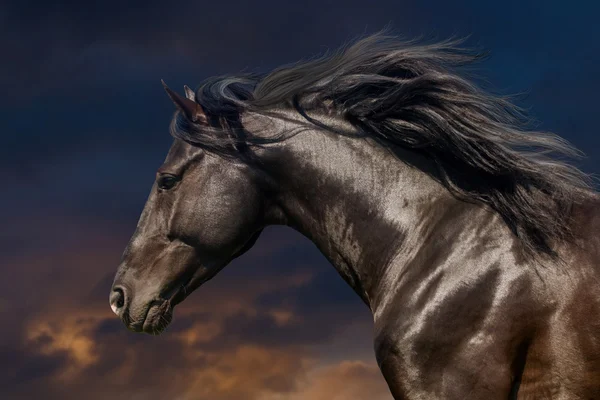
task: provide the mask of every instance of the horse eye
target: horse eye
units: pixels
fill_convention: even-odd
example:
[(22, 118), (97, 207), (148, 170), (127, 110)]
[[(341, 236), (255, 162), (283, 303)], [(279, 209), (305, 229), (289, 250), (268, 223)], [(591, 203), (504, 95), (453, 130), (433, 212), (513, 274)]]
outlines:
[(175, 186), (178, 180), (177, 176), (171, 175), (160, 175), (157, 180), (157, 184), (160, 189), (166, 190), (170, 189)]

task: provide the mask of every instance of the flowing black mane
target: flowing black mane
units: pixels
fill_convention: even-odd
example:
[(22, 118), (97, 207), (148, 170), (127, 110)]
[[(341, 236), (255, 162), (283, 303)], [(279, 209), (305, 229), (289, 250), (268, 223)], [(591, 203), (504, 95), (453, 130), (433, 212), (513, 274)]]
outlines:
[(561, 160), (555, 156), (577, 157), (582, 155), (561, 137), (550, 133), (527, 130), (528, 120), (522, 111), (505, 97), (491, 95), (460, 75), (459, 69), (480, 60), (484, 55), (460, 48), (461, 40), (447, 41), (431, 45), (418, 45), (412, 42), (404, 42), (379, 33), (360, 40), (329, 55), (277, 69), (270, 73), (211, 78), (196, 91), (196, 99), (212, 119), (213, 132), (189, 122), (181, 115), (175, 116), (171, 129), (173, 136), (223, 155), (231, 156), (243, 146), (258, 146), (270, 141), (286, 140), (293, 132), (284, 132), (269, 140), (249, 136), (242, 128), (239, 118), (241, 112), (249, 111), (266, 114), (276, 108), (295, 109), (311, 122), (331, 131), (346, 135), (357, 135), (325, 126), (307, 116), (306, 111), (322, 111), (336, 114), (348, 121), (364, 135), (372, 136), (383, 145), (395, 144), (425, 154), (438, 166), (440, 180), (452, 193), (466, 200), (486, 203), (499, 213), (522, 241), (526, 250), (554, 255), (550, 247), (550, 240), (570, 238), (570, 209), (592, 187), (590, 178), (577, 168)]

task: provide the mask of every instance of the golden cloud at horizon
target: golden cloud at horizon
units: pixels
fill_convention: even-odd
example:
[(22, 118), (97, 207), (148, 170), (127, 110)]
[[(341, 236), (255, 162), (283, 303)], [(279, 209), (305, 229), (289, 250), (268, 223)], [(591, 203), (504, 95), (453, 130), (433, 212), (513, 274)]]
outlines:
[[(125, 235), (114, 235), (123, 228), (105, 221), (90, 235), (78, 234), (87, 226), (75, 221), (57, 218), (55, 222), (71, 233), (56, 238), (51, 230), (37, 234), (59, 240), (57, 245), (40, 252), (31, 251), (3, 260), (11, 266), (13, 286), (6, 289), (31, 294), (11, 330), (0, 331), (0, 340), (18, 348), (21, 364), (11, 364), (22, 383), (5, 385), (1, 397), (13, 399), (30, 398), (103, 400), (107, 399), (182, 400), (356, 400), (366, 398), (376, 400), (392, 398), (378, 395), (388, 390), (374, 362), (374, 356), (369, 359), (349, 348), (345, 350), (343, 359), (336, 355), (320, 353), (332, 336), (332, 329), (342, 330), (359, 325), (368, 327), (372, 322), (368, 313), (353, 313), (339, 305), (312, 308), (298, 307), (304, 299), (293, 294), (314, 284), (315, 268), (298, 266), (289, 272), (267, 273), (253, 267), (259, 263), (283, 263), (269, 257), (291, 243), (274, 234), (276, 240), (259, 242), (256, 249), (217, 280), (201, 288), (175, 310), (174, 323), (162, 336), (154, 337), (128, 332), (108, 307), (108, 287), (118, 262)], [(16, 303), (1, 301), (0, 312), (14, 315)], [(236, 274), (244, 270), (253, 276), (251, 281)], [(363, 348), (371, 346), (370, 337), (365, 337)], [(310, 340), (301, 338), (310, 333)]]

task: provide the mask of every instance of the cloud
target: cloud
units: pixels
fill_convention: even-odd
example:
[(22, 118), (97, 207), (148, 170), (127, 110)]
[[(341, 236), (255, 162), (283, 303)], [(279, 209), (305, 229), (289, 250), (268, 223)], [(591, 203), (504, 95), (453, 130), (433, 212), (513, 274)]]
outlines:
[[(364, 388), (362, 392), (353, 389), (353, 393), (380, 393), (384, 378), (373, 373), (377, 368), (363, 363), (342, 363), (339, 368), (323, 368), (318, 365), (328, 361), (310, 350), (310, 346), (288, 342), (257, 344), (244, 340), (244, 336), (227, 339), (228, 333), (219, 322), (217, 315), (205, 315), (205, 320), (191, 319), (185, 328), (169, 331), (161, 337), (140, 336), (124, 330), (120, 322), (102, 312), (90, 313), (90, 309), (80, 309), (54, 315), (44, 312), (31, 316), (26, 324), (23, 350), (28, 359), (38, 359), (52, 366), (40, 375), (31, 369), (29, 364), (17, 372), (29, 382), (36, 382), (36, 375), (43, 379), (38, 384), (56, 395), (46, 398), (62, 398), (79, 393), (92, 400), (115, 396), (120, 399), (144, 395), (148, 399), (162, 399), (167, 398), (225, 400), (241, 399), (256, 400), (273, 398), (292, 399), (325, 399), (328, 392), (324, 389), (339, 386), (344, 379), (352, 379), (354, 388)], [(8, 389), (19, 389), (9, 384)], [(181, 316), (188, 320), (192, 316)]]
[(60, 380), (72, 381), (78, 377), (84, 369), (98, 362), (99, 357), (94, 340), (86, 334), (89, 330), (89, 326), (95, 322), (88, 317), (84, 318), (77, 318), (71, 314), (59, 321), (35, 321), (28, 326), (25, 332), (26, 335), (25, 340), (28, 345), (34, 345), (37, 349), (38, 355), (49, 356), (53, 356), (57, 354), (63, 354), (67, 355), (69, 360), (59, 376)]
[(0, 172), (3, 178), (3, 229), (0, 233), (0, 320), (0, 397), (14, 399), (153, 399), (346, 400), (391, 398), (374, 361), (371, 340), (372, 321), (367, 309), (313, 245), (298, 234), (282, 228), (267, 229), (255, 247), (177, 307), (173, 324), (160, 338), (129, 333), (108, 308), (108, 293), (122, 250), (130, 237), (152, 182), (154, 171), (165, 157), (171, 140), (166, 130), (173, 110), (158, 81), (164, 77), (172, 87), (194, 86), (208, 76), (245, 70), (265, 70), (334, 48), (356, 35), (377, 30), (390, 21), (400, 34), (440, 38), (473, 33), (471, 43), (491, 48), (493, 56), (483, 75), (508, 92), (532, 90), (526, 106), (534, 105), (534, 115), (552, 129), (586, 148), (597, 171), (599, 146), (593, 117), (598, 84), (595, 69), (598, 62), (597, 3), (579, 7), (533, 2), (525, 6), (519, 1), (496, 3), (475, 1), (419, 3), (382, 2), (376, 7), (365, 7), (364, 1), (352, 0), (329, 6), (315, 0), (304, 2), (198, 2), (120, 1), (88, 2), (27, 0), (0, 3), (0, 47), (7, 61), (0, 64), (0, 137)]
[(287, 394), (294, 391), (298, 380), (302, 380), (313, 361), (306, 356), (291, 349), (277, 349), (242, 345), (233, 350), (216, 354), (201, 355), (211, 367), (189, 371), (189, 378), (185, 389), (178, 398), (184, 400), (200, 399), (233, 400), (241, 399), (256, 400), (270, 393)]
[(392, 397), (377, 365), (360, 361), (344, 361), (337, 364), (316, 368), (310, 371), (310, 378), (299, 388), (292, 395), (283, 397), (276, 395), (264, 398), (263, 400), (362, 400), (366, 399), (373, 400), (391, 400)]
[[(228, 334), (211, 315), (206, 322), (195, 320), (185, 328), (157, 337), (136, 335), (124, 330), (114, 318), (109, 318), (100, 312), (90, 314), (83, 309), (77, 312), (71, 310), (65, 315), (50, 315), (45, 312), (31, 318), (23, 332), (26, 336), (22, 348), (29, 362), (18, 371), (22, 380), (36, 384), (41, 392), (52, 393), (45, 398), (85, 397), (91, 400), (113, 397), (119, 399), (142, 397), (152, 400), (165, 398), (215, 400), (260, 400), (295, 399), (319, 400), (390, 399), (385, 383), (373, 361), (345, 360), (331, 364), (308, 347), (289, 343), (259, 345), (246, 342), (243, 337), (219, 347), (220, 336)], [(18, 395), (23, 393), (23, 388), (12, 384), (6, 387)], [(33, 366), (31, 360), (38, 360)]]
[[(132, 398), (161, 399), (168, 398), (197, 399), (260, 399), (265, 396), (294, 393), (317, 363), (327, 362), (327, 358), (314, 351), (315, 345), (323, 345), (359, 322), (370, 324), (368, 312), (356, 313), (355, 306), (364, 307), (357, 298), (355, 303), (333, 302), (312, 308), (312, 302), (328, 298), (313, 292), (313, 285), (326, 285), (330, 278), (329, 291), (351, 292), (310, 242), (291, 230), (278, 228), (267, 229), (254, 248), (223, 271), (217, 278), (200, 288), (175, 310), (175, 320), (163, 335), (155, 337), (130, 333), (111, 312), (107, 301), (109, 289), (122, 251), (133, 228), (115, 220), (82, 218), (69, 215), (32, 215), (16, 224), (11, 237), (25, 247), (0, 253), (0, 263), (6, 266), (0, 281), (1, 299), (0, 315), (20, 315), (8, 328), (0, 332), (0, 353), (7, 355), (0, 363), (0, 371), (6, 371), (1, 382), (10, 398), (44, 397), (49, 399), (86, 397), (90, 400), (112, 398)], [(365, 336), (365, 344), (370, 348), (370, 338)]]

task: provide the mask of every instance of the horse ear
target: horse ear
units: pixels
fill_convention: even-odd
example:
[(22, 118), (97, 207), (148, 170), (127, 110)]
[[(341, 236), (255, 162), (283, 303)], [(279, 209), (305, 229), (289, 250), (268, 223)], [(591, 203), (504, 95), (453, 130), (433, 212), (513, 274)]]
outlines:
[(187, 98), (191, 100), (195, 101), (195, 92), (190, 88), (186, 85), (184, 85), (184, 90)]
[(182, 96), (170, 89), (162, 79), (161, 81), (167, 93), (171, 99), (175, 104), (185, 115), (190, 121), (201, 124), (207, 124), (208, 122), (207, 117), (204, 111), (200, 105), (193, 100)]

